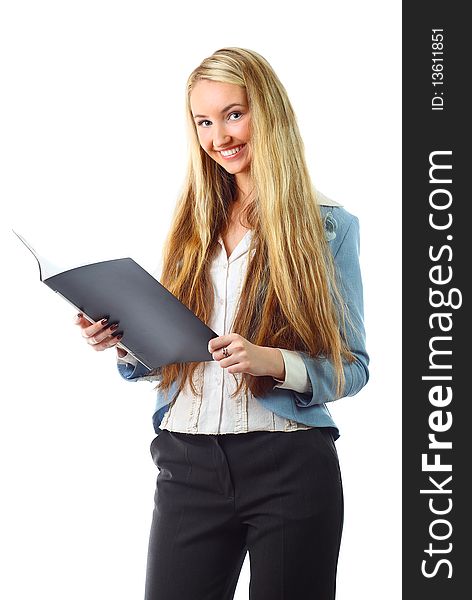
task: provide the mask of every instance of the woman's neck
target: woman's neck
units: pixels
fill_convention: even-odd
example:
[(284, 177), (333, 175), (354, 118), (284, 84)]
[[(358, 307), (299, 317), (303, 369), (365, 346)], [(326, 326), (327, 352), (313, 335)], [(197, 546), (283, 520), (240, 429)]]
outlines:
[(242, 209), (252, 199), (251, 196), (253, 192), (253, 184), (249, 174), (245, 172), (236, 174), (236, 179), (237, 193), (234, 202), (236, 204)]

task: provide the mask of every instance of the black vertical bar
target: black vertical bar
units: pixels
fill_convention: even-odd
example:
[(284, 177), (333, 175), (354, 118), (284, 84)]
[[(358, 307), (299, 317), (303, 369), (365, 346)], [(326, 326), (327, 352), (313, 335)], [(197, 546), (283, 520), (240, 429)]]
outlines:
[(472, 379), (471, 325), (469, 284), (472, 273), (472, 194), (466, 178), (472, 170), (470, 144), (471, 117), (467, 89), (470, 85), (471, 25), (465, 14), (466, 3), (433, 1), (427, 2), (403, 2), (403, 318), (403, 597), (407, 600), (463, 599), (471, 594), (471, 518), (472, 506), (470, 490), (472, 428), (470, 383)]

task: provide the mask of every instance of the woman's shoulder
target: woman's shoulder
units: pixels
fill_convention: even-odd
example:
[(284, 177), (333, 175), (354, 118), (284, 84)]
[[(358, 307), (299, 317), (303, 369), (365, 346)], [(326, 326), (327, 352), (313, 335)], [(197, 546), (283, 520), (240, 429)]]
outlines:
[(348, 211), (339, 203), (329, 198), (317, 190), (316, 194), (324, 226), (327, 241), (340, 243), (349, 229), (353, 225), (358, 226), (358, 221), (357, 217)]

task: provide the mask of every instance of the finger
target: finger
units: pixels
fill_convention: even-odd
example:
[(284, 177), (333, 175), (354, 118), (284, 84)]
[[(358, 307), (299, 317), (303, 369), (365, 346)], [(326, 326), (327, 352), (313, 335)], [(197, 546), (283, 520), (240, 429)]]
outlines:
[[(213, 358), (219, 363), (222, 368), (225, 368), (235, 363), (239, 362), (239, 356), (237, 356), (238, 353), (231, 351), (230, 346), (226, 346), (212, 353)], [(225, 357), (225, 348), (227, 353)]]
[(232, 341), (229, 339), (229, 335), (222, 335), (224, 336), (219, 336), (210, 340), (208, 344), (208, 348), (210, 352), (215, 352), (223, 347), (228, 345)]
[(108, 318), (102, 318), (104, 319), (99, 320), (95, 323), (89, 324), (82, 328), (82, 335), (87, 338), (94, 336), (105, 328), (109, 326)]
[(88, 320), (83, 314), (84, 313), (79, 313), (75, 315), (74, 319), (74, 323), (79, 326), (83, 327), (88, 326), (93, 322)]
[(96, 343), (91, 342), (95, 338), (89, 338), (88, 342), (95, 351), (101, 351), (105, 350), (114, 346), (121, 340), (122, 336), (122, 332), (118, 332), (108, 336), (102, 340)]
[[(117, 356), (120, 358), (124, 358), (128, 353), (128, 351), (118, 345), (118, 342), (115, 346), (117, 351)], [(119, 340), (118, 341), (119, 343)]]
[[(92, 335), (84, 335), (88, 343), (92, 345), (101, 343), (103, 341), (108, 339), (111, 335), (115, 334), (114, 338), (118, 334), (116, 333), (119, 326), (118, 322), (107, 327), (103, 327), (96, 333), (92, 333)], [(83, 334), (85, 330), (84, 329)]]
[(219, 362), (219, 363), (222, 368), (227, 370), (227, 372), (231, 373), (240, 372), (240, 361), (238, 360), (232, 360), (230, 356), (229, 358), (223, 360)]
[[(216, 350), (214, 349), (211, 353), (214, 360), (220, 362), (226, 359), (226, 361), (228, 357), (225, 357), (224, 352), (224, 347), (221, 348)], [(229, 350), (228, 352), (228, 356), (230, 354)], [(225, 348), (228, 350), (228, 347)]]

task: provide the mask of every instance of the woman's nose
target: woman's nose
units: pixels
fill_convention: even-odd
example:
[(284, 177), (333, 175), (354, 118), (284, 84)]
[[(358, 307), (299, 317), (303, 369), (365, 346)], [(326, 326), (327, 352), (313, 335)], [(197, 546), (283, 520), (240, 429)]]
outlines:
[(230, 142), (231, 136), (226, 133), (224, 127), (214, 128), (213, 147), (217, 149), (222, 148)]

